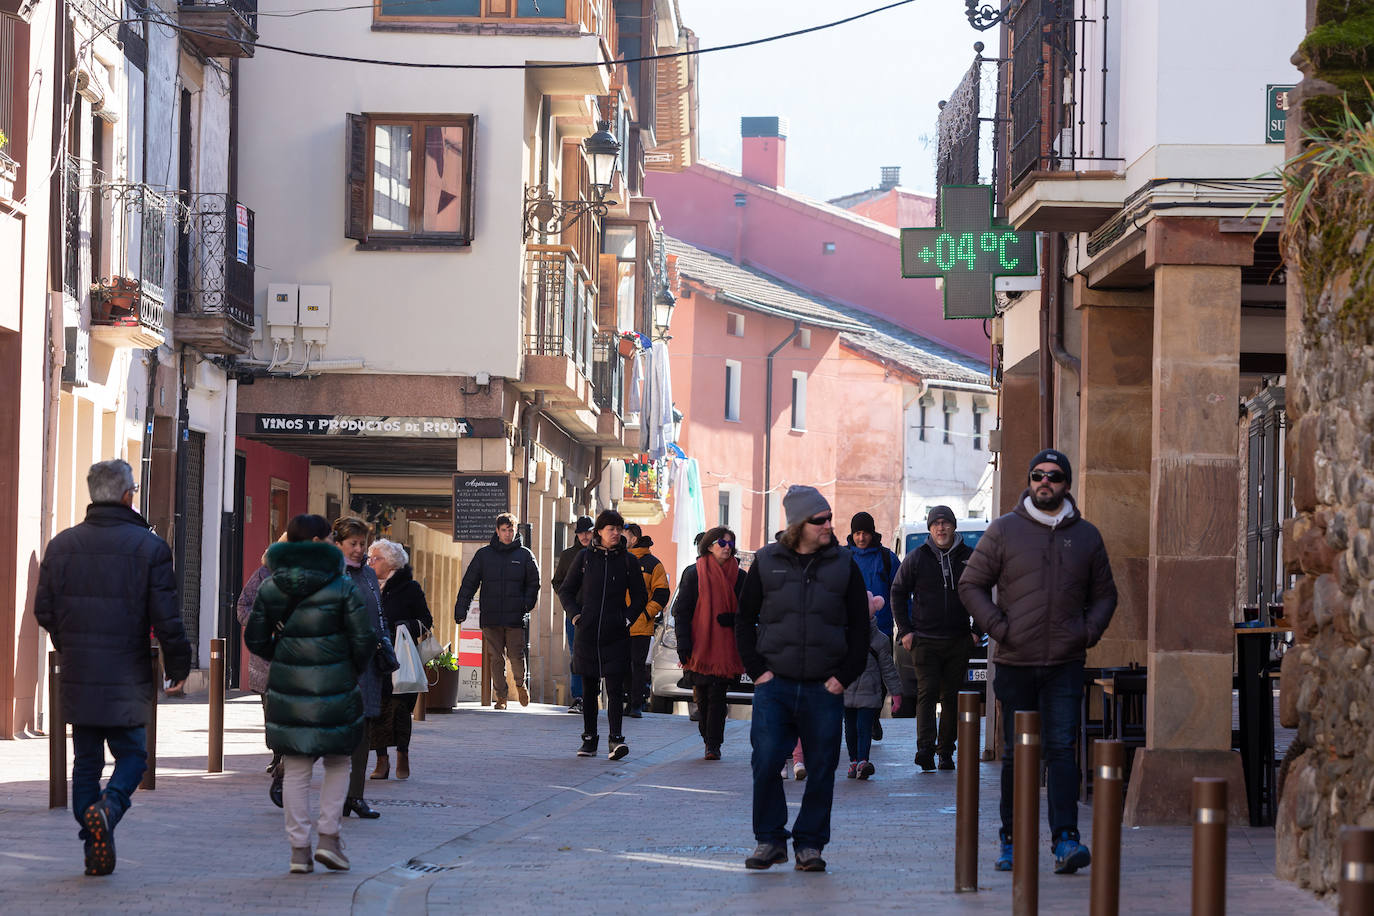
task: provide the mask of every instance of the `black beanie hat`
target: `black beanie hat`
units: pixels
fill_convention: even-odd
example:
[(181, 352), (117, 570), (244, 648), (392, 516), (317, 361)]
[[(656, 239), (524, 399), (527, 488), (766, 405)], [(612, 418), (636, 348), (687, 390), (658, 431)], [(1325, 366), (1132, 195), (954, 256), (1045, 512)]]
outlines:
[(927, 528), (930, 528), (937, 521), (943, 520), (951, 523), (957, 528), (957, 519), (950, 507), (943, 505), (935, 505), (928, 511), (927, 520)]
[(1057, 465), (1064, 471), (1066, 488), (1072, 485), (1072, 468), (1068, 458), (1063, 453), (1053, 449), (1045, 449), (1038, 453), (1031, 461), (1028, 467), (1028, 471), (1043, 463), (1052, 463)]
[(857, 513), (852, 517), (850, 525), (850, 533), (863, 532), (876, 533), (875, 523), (873, 518), (870, 513), (861, 511)]

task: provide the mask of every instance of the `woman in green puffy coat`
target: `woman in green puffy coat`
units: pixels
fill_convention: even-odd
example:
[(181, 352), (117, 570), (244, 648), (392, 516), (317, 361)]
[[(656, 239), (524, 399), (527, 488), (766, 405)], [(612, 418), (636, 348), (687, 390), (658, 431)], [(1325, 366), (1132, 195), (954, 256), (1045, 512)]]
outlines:
[(266, 564), (273, 574), (260, 587), (243, 636), (250, 652), (271, 661), (266, 698), (267, 746), (284, 756), (283, 803), (287, 836), (291, 847), (290, 872), (312, 872), (309, 797), (314, 758), (324, 758), (318, 823), (319, 843), (313, 859), (332, 869), (350, 868), (338, 835), (348, 785), (351, 755), (363, 735), (363, 703), (357, 676), (371, 661), (378, 639), (362, 598), (344, 572), (344, 556), (329, 540), (330, 526), (322, 517), (302, 514), (289, 521), (286, 543), (276, 543), (267, 551)]

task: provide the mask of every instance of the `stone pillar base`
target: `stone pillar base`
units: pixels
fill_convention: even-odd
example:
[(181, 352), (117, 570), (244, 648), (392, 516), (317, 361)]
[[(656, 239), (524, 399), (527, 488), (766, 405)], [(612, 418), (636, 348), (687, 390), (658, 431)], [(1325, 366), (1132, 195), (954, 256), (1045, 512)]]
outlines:
[(1229, 823), (1233, 825), (1249, 825), (1248, 809), (1240, 755), (1231, 751), (1138, 748), (1135, 753), (1123, 813), (1123, 825), (1128, 826), (1186, 826), (1192, 823), (1192, 781), (1194, 777), (1217, 777), (1227, 779)]

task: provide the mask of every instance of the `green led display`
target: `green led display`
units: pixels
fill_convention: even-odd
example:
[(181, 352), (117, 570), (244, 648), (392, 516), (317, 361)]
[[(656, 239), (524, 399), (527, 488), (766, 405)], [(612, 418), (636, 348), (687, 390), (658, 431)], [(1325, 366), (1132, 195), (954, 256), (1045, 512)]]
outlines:
[(995, 315), (994, 298), (995, 277), (1034, 275), (1038, 272), (1036, 233), (1015, 231), (1009, 226), (992, 224), (992, 189), (988, 186), (948, 186), (941, 189), (941, 226), (902, 229), (902, 271), (905, 278), (940, 277), (944, 279), (945, 318), (986, 318)]

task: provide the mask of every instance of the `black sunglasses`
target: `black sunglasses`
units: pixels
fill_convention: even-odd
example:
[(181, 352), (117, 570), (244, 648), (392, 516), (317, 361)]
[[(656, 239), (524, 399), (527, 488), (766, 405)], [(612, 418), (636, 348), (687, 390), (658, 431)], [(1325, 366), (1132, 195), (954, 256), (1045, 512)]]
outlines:
[(812, 517), (807, 519), (807, 524), (815, 526), (822, 526), (832, 521), (833, 515)]
[(1063, 471), (1055, 470), (1046, 471), (1038, 470), (1032, 470), (1029, 474), (1030, 481), (1037, 482), (1045, 480), (1055, 484), (1062, 483), (1066, 480), (1066, 476)]
[(714, 543), (723, 548), (733, 548), (735, 544), (733, 540), (722, 538), (717, 538)]

